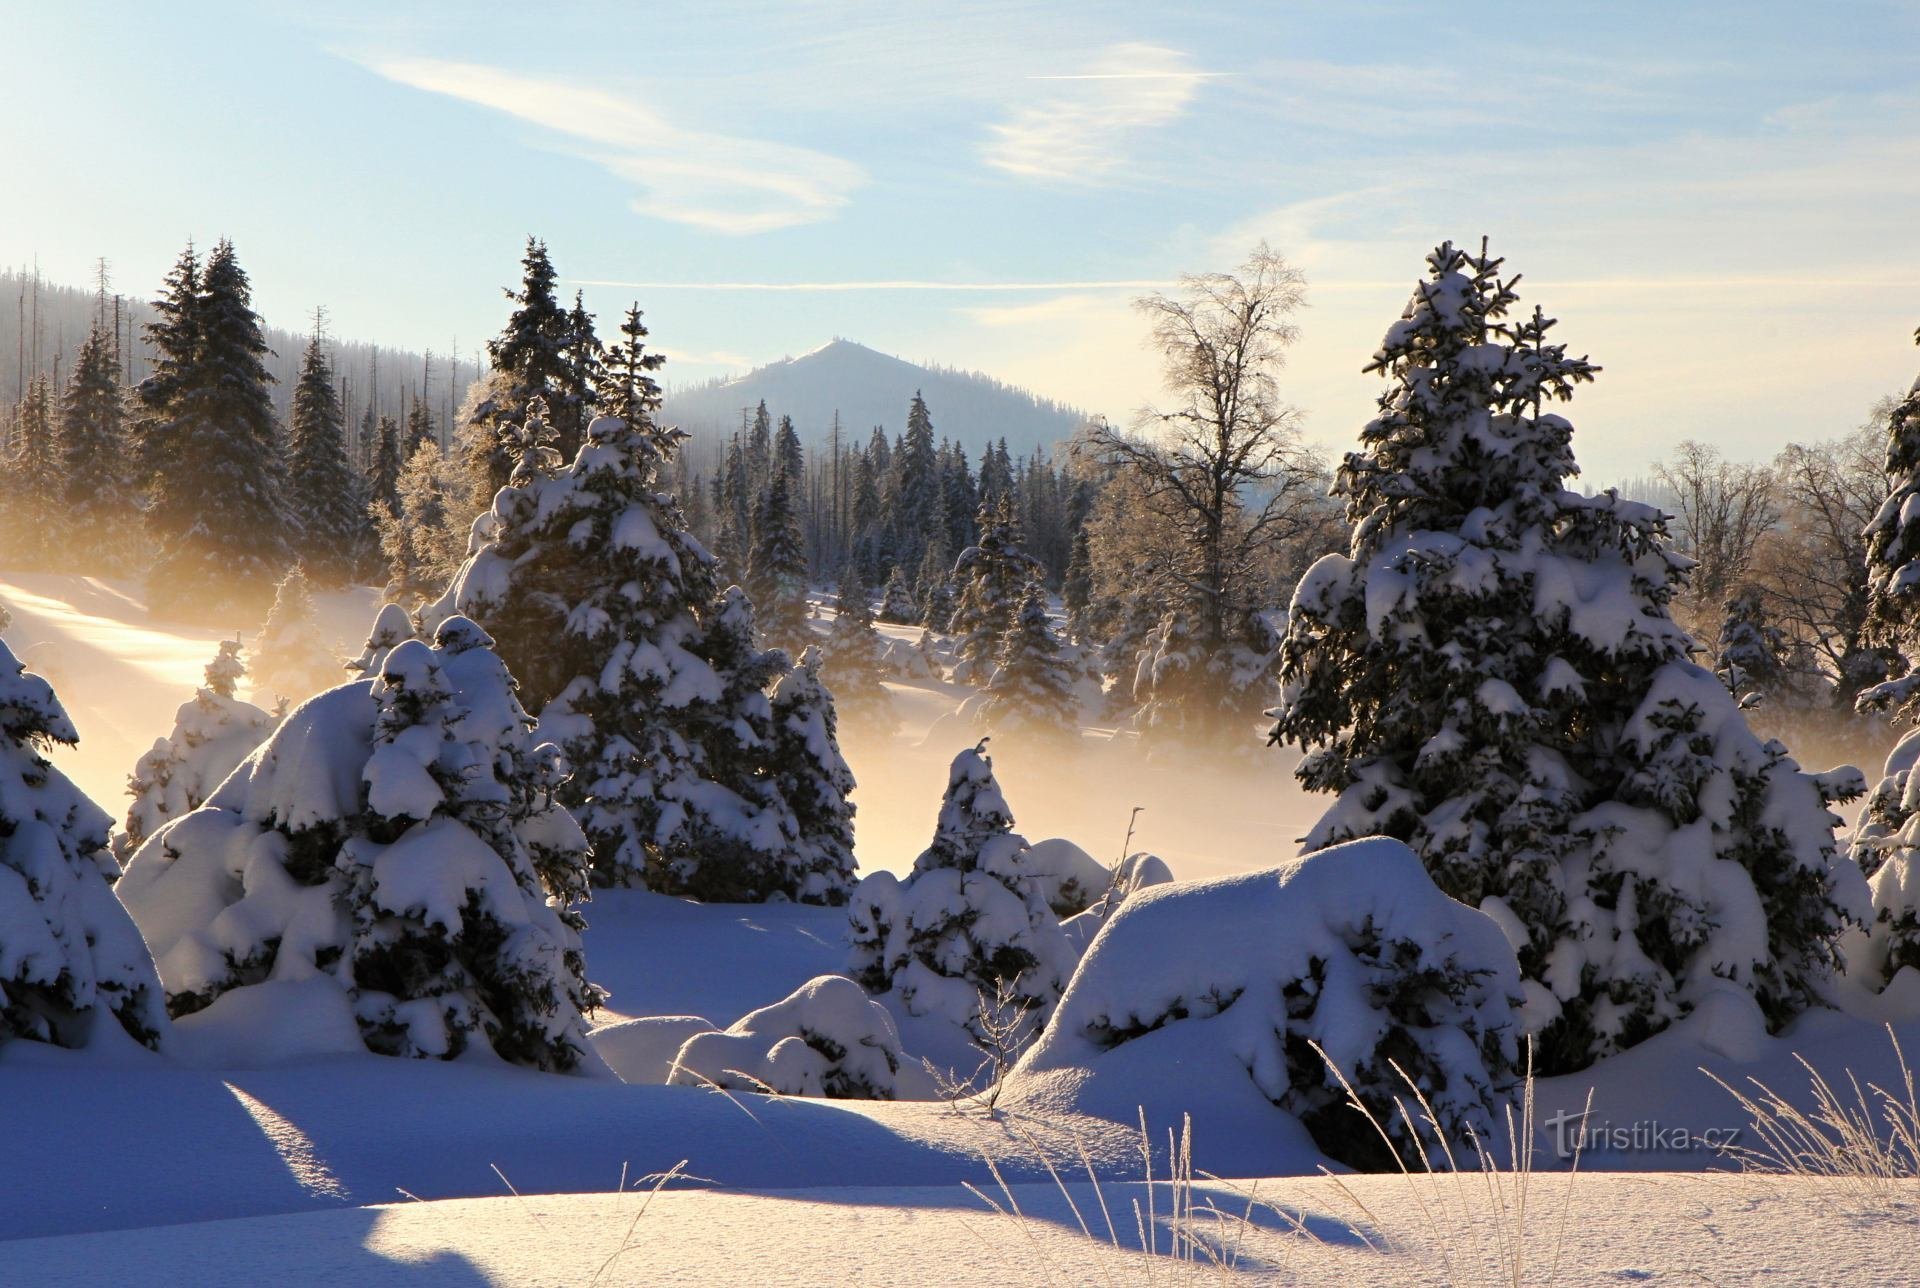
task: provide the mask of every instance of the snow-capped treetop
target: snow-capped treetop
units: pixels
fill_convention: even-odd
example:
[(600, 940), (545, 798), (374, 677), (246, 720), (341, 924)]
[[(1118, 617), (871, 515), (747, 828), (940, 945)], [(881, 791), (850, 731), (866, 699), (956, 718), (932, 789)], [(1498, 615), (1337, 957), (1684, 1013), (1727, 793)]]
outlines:
[(246, 673), (246, 668), (240, 656), (241, 646), (239, 639), (220, 641), (218, 655), (205, 667), (204, 678), (205, 688), (217, 697), (230, 699), (235, 696), (238, 682)]
[(406, 640), (417, 638), (416, 626), (412, 618), (399, 603), (388, 602), (379, 609), (360, 656), (347, 663), (346, 670), (359, 678), (371, 678), (378, 675), (387, 655), (400, 643)]
[(131, 798), (123, 837), (116, 838), (117, 853), (129, 855), (168, 820), (193, 811), (267, 736), (276, 722), (268, 712), (235, 696), (238, 683), (246, 675), (238, 640), (221, 642), (219, 652), (206, 668), (204, 686), (177, 710), (173, 729), (167, 737), (158, 739), (137, 763), (127, 786)]

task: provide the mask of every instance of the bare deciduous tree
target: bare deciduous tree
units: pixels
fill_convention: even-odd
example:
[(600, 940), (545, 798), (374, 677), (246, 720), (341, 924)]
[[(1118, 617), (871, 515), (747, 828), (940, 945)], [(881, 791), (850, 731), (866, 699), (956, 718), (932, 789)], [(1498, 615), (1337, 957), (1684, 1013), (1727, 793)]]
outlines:
[[(1262, 242), (1237, 272), (1184, 276), (1177, 296), (1153, 294), (1135, 302), (1152, 323), (1151, 344), (1161, 354), (1171, 405), (1142, 408), (1128, 433), (1100, 424), (1081, 443), (1118, 473), (1122, 486), (1114, 493), (1138, 508), (1127, 522), (1155, 529), (1154, 558), (1127, 571), (1159, 613), (1181, 613), (1202, 655), (1224, 654), (1243, 635), (1246, 617), (1270, 594), (1266, 573), (1280, 551), (1324, 520), (1324, 473), (1298, 440), (1298, 413), (1279, 396), (1278, 373), (1297, 330), (1292, 319), (1303, 303), (1304, 277)], [(1195, 684), (1224, 679), (1224, 668), (1200, 666), (1186, 669)], [(1196, 709), (1223, 695), (1190, 694)]]
[(1674, 461), (1659, 465), (1656, 477), (1672, 493), (1679, 512), (1674, 538), (1696, 562), (1688, 595), (1697, 614), (1715, 615), (1731, 591), (1746, 580), (1762, 537), (1777, 524), (1781, 516), (1775, 478), (1767, 466), (1728, 462), (1717, 448), (1691, 439), (1680, 442)]

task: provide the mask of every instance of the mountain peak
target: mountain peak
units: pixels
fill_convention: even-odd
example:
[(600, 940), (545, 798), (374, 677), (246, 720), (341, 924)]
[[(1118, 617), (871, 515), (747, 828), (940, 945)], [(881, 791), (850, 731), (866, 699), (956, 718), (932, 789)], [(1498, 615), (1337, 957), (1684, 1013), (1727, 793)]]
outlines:
[(876, 425), (896, 434), (904, 428), (908, 404), (916, 392), (926, 397), (937, 435), (954, 439), (972, 452), (1004, 437), (1012, 451), (1023, 454), (1066, 440), (1087, 418), (1086, 414), (979, 373), (913, 363), (844, 337), (836, 337), (814, 349), (767, 364), (743, 375), (674, 391), (667, 397), (663, 415), (701, 440), (717, 446), (741, 424), (742, 412), (764, 401), (773, 416), (790, 415), (805, 442), (825, 441), (837, 412), (843, 433), (863, 438)]

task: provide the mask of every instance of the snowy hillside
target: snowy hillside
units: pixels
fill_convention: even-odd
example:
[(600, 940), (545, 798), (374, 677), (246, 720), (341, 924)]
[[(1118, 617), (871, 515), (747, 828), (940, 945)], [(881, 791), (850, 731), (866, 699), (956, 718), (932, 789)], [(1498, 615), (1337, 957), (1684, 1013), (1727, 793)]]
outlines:
[(837, 339), (806, 354), (773, 362), (730, 380), (675, 390), (666, 400), (662, 418), (694, 433), (700, 442), (718, 442), (739, 426), (741, 410), (764, 401), (773, 416), (790, 415), (807, 445), (824, 443), (836, 411), (849, 441), (862, 441), (875, 425), (886, 426), (890, 435), (901, 430), (910, 398), (918, 390), (931, 407), (937, 432), (961, 443), (971, 454), (1004, 436), (1016, 456), (1066, 440), (1087, 417), (1085, 413), (1043, 399), (980, 374), (914, 364), (845, 339)]

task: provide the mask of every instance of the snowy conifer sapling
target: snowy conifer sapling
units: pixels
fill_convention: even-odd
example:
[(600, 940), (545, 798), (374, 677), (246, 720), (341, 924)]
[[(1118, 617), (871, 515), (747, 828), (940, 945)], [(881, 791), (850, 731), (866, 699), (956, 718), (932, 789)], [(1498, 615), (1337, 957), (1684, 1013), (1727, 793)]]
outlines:
[(267, 736), (275, 719), (259, 707), (236, 697), (237, 685), (246, 673), (238, 641), (221, 641), (219, 654), (206, 666), (204, 684), (191, 700), (178, 709), (173, 730), (140, 758), (127, 785), (131, 796), (124, 836), (115, 841), (129, 855), (166, 822), (199, 807), (213, 791)]
[(1002, 642), (993, 676), (986, 688), (980, 715), (983, 722), (997, 733), (1027, 739), (1061, 743), (1078, 738), (1074, 668), (1062, 654), (1061, 645), (1053, 630), (1043, 587), (1036, 580), (1027, 585), (1015, 620)]
[(1516, 944), (1544, 1073), (1576, 1069), (1656, 1033), (1718, 990), (1750, 995), (1774, 1029), (1814, 1003), (1834, 963), (1836, 936), (1866, 905), (1859, 870), (1836, 859), (1829, 804), (1859, 792), (1858, 773), (1804, 774), (1779, 743), (1756, 739), (1722, 683), (1688, 659), (1696, 647), (1668, 612), (1688, 564), (1668, 547), (1663, 515), (1610, 492), (1585, 497), (1564, 486), (1575, 470), (1569, 421), (1541, 410), (1598, 370), (1548, 338), (1550, 318), (1509, 319), (1516, 295), (1495, 259), (1443, 245), (1370, 366), (1391, 382), (1336, 479), (1354, 527), (1350, 554), (1324, 556), (1297, 587), (1282, 653), (1282, 699), (1272, 739), (1313, 747), (1296, 772), (1307, 788), (1339, 795), (1306, 840), (1309, 850), (1376, 833), (1407, 841), (1443, 892), (1495, 916)]
[(1009, 1007), (1030, 1019), (1029, 1037), (1043, 1025), (1073, 968), (1072, 950), (1036, 881), (1023, 862), (1028, 843), (1013, 830), (1013, 818), (994, 776), (984, 741), (954, 758), (933, 841), (904, 882), (886, 872), (873, 873), (856, 887), (850, 904), (851, 974), (872, 993), (894, 992), (912, 1015), (941, 1015), (968, 1029), (979, 1040), (988, 1040), (988, 1029), (1006, 1018), (990, 1012)]
[(51, 744), (74, 745), (78, 735), (46, 680), (26, 672), (7, 645), (0, 643), (0, 1049), (15, 1037), (74, 1048), (91, 1045), (109, 1013), (134, 1041), (157, 1046), (166, 1020), (159, 985), (146, 945), (110, 887), (117, 868), (106, 848), (111, 819), (45, 758)]
[(836, 616), (820, 649), (823, 676), (833, 695), (835, 705), (845, 721), (863, 733), (884, 736), (894, 733), (898, 723), (891, 696), (880, 681), (886, 668), (885, 645), (874, 626), (873, 612), (857, 560), (849, 560), (843, 571), (836, 601)]
[(798, 899), (809, 903), (844, 904), (854, 883), (853, 820), (855, 808), (850, 799), (856, 782), (838, 746), (835, 696), (821, 683), (819, 649), (810, 648), (797, 665), (777, 682), (772, 699), (772, 760), (777, 791), (792, 811), (797, 829), (797, 855), (793, 865)]
[(301, 565), (295, 565), (279, 583), (271, 610), (251, 649), (255, 695), (271, 695), (278, 702), (294, 704), (340, 681), (341, 661), (322, 641), (310, 586)]

